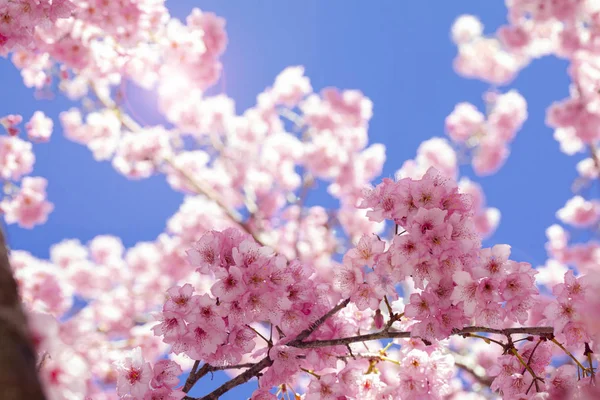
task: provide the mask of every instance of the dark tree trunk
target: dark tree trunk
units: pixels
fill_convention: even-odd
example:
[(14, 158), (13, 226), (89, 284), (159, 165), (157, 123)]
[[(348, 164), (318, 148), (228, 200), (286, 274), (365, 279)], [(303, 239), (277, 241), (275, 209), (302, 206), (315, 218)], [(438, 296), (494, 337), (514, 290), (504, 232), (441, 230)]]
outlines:
[(4, 235), (0, 228), (0, 399), (5, 400), (44, 400), (45, 396), (37, 374), (36, 361), (36, 354), (28, 331), (26, 318), (21, 305), (16, 282), (13, 277), (8, 255), (8, 251)]

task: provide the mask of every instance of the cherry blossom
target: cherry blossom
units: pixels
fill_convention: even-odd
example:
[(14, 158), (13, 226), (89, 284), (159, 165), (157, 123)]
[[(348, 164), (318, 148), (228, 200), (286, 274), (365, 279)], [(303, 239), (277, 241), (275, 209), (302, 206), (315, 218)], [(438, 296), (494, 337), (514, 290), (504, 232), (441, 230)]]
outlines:
[[(171, 188), (186, 195), (157, 238), (126, 247), (119, 238), (103, 234), (87, 242), (69, 238), (51, 247), (47, 261), (15, 248), (10, 253), (13, 274), (28, 315), (39, 375), (49, 399), (97, 399), (182, 400), (210, 374), (224, 371), (235, 377), (205, 395), (213, 399), (254, 378), (259, 383), (251, 399), (434, 399), (477, 398), (494, 392), (506, 399), (598, 398), (594, 380), (600, 334), (600, 280), (598, 276), (600, 244), (576, 233), (597, 228), (599, 200), (581, 189), (599, 177), (597, 146), (600, 123), (598, 36), (600, 9), (595, 1), (507, 0), (507, 23), (491, 31), (474, 15), (461, 15), (449, 29), (458, 53), (453, 64), (457, 74), (495, 86), (483, 94), (483, 109), (462, 98), (441, 123), (448, 137), (432, 137), (418, 146), (414, 160), (395, 160), (396, 178), (382, 177), (386, 147), (368, 140), (374, 102), (359, 90), (312, 86), (310, 69), (300, 65), (284, 68), (245, 111), (224, 93), (211, 95), (223, 72), (221, 58), (228, 44), (225, 20), (210, 12), (194, 8), (183, 21), (172, 17), (162, 1), (0, 1), (0, 55), (10, 56), (27, 86), (40, 93), (59, 92), (76, 103), (58, 116), (67, 139), (88, 147), (94, 160), (107, 161), (120, 174), (133, 181), (163, 174)], [(547, 228), (547, 260), (538, 269), (511, 253), (511, 246), (494, 241), (501, 211), (486, 204), (486, 181), (473, 179), (497, 173), (508, 160), (529, 115), (527, 100), (509, 84), (535, 59), (552, 55), (566, 60), (572, 84), (567, 97), (547, 104), (546, 124), (553, 129), (558, 149), (568, 155), (587, 153), (577, 165), (579, 176), (573, 195), (555, 214), (560, 222)], [(30, 229), (47, 221), (54, 206), (46, 196), (47, 180), (33, 175), (35, 143), (49, 141), (55, 123), (40, 110), (25, 123), (19, 113), (0, 117), (0, 175), (5, 181), (0, 207), (6, 222)], [(164, 124), (149, 126), (127, 112), (125, 87), (131, 83), (155, 95)], [(305, 198), (318, 186), (336, 203), (331, 207), (307, 203)]]

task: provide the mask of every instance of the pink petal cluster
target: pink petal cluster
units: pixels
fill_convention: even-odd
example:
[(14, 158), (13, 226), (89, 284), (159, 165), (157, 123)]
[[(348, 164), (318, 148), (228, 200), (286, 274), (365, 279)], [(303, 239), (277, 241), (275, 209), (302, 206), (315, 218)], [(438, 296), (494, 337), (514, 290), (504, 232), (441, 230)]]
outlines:
[(585, 277), (575, 277), (572, 271), (567, 271), (564, 276), (564, 281), (554, 286), (552, 290), (556, 297), (544, 310), (545, 322), (553, 326), (555, 335), (559, 341), (566, 342), (569, 346), (579, 344), (590, 341), (590, 336), (584, 321), (587, 319), (583, 314), (589, 303), (587, 297), (588, 286), (585, 281)]
[(10, 136), (16, 136), (21, 131), (17, 127), (22, 121), (22, 115), (8, 115), (0, 118), (0, 125), (2, 125)]
[(5, 136), (0, 136), (0, 176), (5, 180), (12, 180), (16, 181), (32, 172), (35, 161), (35, 157), (32, 151), (32, 144), (17, 137)]
[(480, 239), (474, 225), (472, 204), (469, 196), (460, 193), (456, 184), (431, 168), (421, 180), (405, 178), (396, 182), (386, 179), (369, 194), (361, 206), (371, 209), (367, 214), (373, 220), (389, 219), (395, 222), (405, 234), (396, 235), (385, 252), (381, 249), (360, 251), (363, 258), (360, 263), (353, 263), (354, 269), (344, 262), (354, 274), (359, 273), (355, 268), (359, 265), (371, 266), (372, 262), (363, 257), (374, 257), (376, 261), (373, 271), (366, 276), (367, 286), (360, 278), (349, 280), (351, 275), (346, 274), (338, 284), (350, 293), (360, 307), (377, 307), (381, 298), (395, 284), (411, 276), (417, 291), (410, 295), (410, 302), (405, 309), (405, 314), (416, 322), (412, 327), (412, 333), (421, 337), (443, 339), (455, 329), (459, 329), (470, 321), (490, 326), (500, 327), (512, 321), (523, 323), (527, 321), (528, 311), (535, 303), (534, 296), (538, 293), (533, 278), (535, 272), (529, 264), (515, 262), (508, 259), (510, 252), (508, 246), (496, 246), (491, 249), (480, 249)]
[(122, 398), (129, 398), (145, 400), (155, 400), (159, 399), (168, 400), (179, 400), (185, 397), (185, 393), (178, 389), (172, 389), (179, 384), (179, 376), (182, 372), (181, 367), (173, 361), (169, 360), (163, 360), (159, 361), (152, 367), (150, 363), (145, 361), (140, 347), (136, 347), (116, 363), (118, 376), (117, 385), (117, 393)]
[(454, 142), (472, 152), (471, 163), (476, 174), (481, 176), (495, 173), (505, 162), (510, 152), (509, 145), (513, 140), (527, 118), (527, 105), (525, 100), (515, 89), (502, 94), (491, 92), (486, 93), (486, 100), (489, 110), (487, 118), (470, 103), (459, 103), (446, 119), (446, 132)]
[(470, 195), (472, 204), (471, 205), (474, 215), (473, 214), (475, 228), (479, 235), (484, 239), (492, 235), (498, 226), (501, 214), (499, 209), (492, 207), (486, 207), (486, 200), (481, 186), (467, 178), (462, 178), (458, 183), (460, 192)]
[(425, 141), (420, 144), (417, 150), (417, 157), (413, 160), (408, 160), (404, 162), (401, 168), (397, 171), (396, 176), (400, 178), (408, 178), (419, 179), (426, 173), (429, 168), (433, 167), (449, 178), (456, 180), (458, 176), (458, 161), (456, 153), (446, 139), (436, 137)]
[(155, 173), (160, 163), (170, 156), (171, 152), (170, 137), (170, 133), (162, 127), (155, 127), (124, 135), (117, 148), (113, 162), (115, 169), (122, 174), (134, 179), (146, 178)]
[(563, 223), (578, 227), (589, 227), (597, 223), (600, 218), (600, 202), (596, 201), (586, 201), (582, 196), (575, 196), (566, 202), (564, 207), (557, 211), (556, 215)]
[[(473, 374), (445, 350), (447, 338), (468, 324), (500, 329), (522, 324), (553, 327), (554, 339), (594, 366), (600, 335), (600, 243), (569, 243), (569, 234), (556, 224), (547, 230), (549, 259), (537, 274), (529, 264), (510, 260), (509, 245), (481, 249), (481, 239), (495, 231), (500, 211), (486, 207), (481, 187), (465, 179), (457, 185), (458, 165), (466, 156), (477, 175), (492, 175), (506, 162), (511, 143), (527, 118), (527, 103), (516, 90), (486, 94), (486, 116), (470, 103), (459, 103), (446, 120), (446, 132), (453, 143), (438, 137), (424, 142), (393, 179), (363, 193), (363, 188), (381, 173), (386, 151), (382, 145), (367, 145), (373, 103), (359, 91), (327, 88), (316, 94), (302, 66), (285, 68), (257, 99), (256, 105), (237, 115), (233, 99), (206, 94), (222, 77), (221, 57), (227, 45), (224, 19), (194, 8), (184, 22), (170, 17), (162, 0), (18, 1), (0, 1), (0, 54), (11, 52), (27, 86), (47, 95), (57, 79), (58, 88), (74, 100), (94, 94), (86, 116), (74, 108), (60, 115), (67, 138), (88, 146), (97, 160), (110, 160), (117, 171), (133, 180), (164, 172), (171, 187), (188, 195), (161, 235), (126, 250), (118, 238), (101, 235), (86, 245), (71, 239), (51, 247), (50, 263), (14, 249), (10, 256), (21, 295), (31, 313), (33, 339), (41, 361), (40, 375), (50, 399), (182, 399), (178, 376), (196, 360), (219, 368), (266, 359), (253, 399), (272, 399), (286, 395), (306, 399), (436, 399), (467, 398), (467, 387), (492, 376), (491, 389), (508, 399), (599, 398), (591, 376), (576, 379), (582, 367), (554, 366), (563, 351), (546, 336), (528, 337), (513, 343), (505, 334), (484, 338), (482, 344), (496, 337), (511, 342), (493, 350), (473, 349), (475, 366)], [(589, 148), (593, 155), (577, 165), (582, 178), (598, 178), (596, 143), (600, 137), (599, 57), (600, 8), (594, 0), (508, 0), (508, 23), (487, 38), (477, 17), (464, 15), (457, 19), (450, 35), (459, 48), (454, 67), (462, 75), (500, 85), (508, 84), (532, 59), (551, 54), (567, 59), (573, 86), (569, 97), (548, 108), (547, 119), (563, 152), (573, 154)], [(12, 114), (0, 119), (8, 135), (0, 137), (0, 176), (21, 186), (7, 184), (0, 208), (8, 222), (30, 227), (45, 221), (53, 206), (46, 199), (46, 180), (30, 176), (34, 161), (31, 144), (18, 138), (21, 116)], [(320, 324), (305, 340), (329, 340), (390, 329), (409, 330), (413, 338), (397, 339), (385, 347), (378, 341), (303, 348), (292, 340), (344, 299), (350, 304)], [(174, 128), (142, 127), (125, 113), (128, 80), (156, 95), (160, 109)], [(576, 195), (556, 213), (561, 222), (580, 228), (596, 228), (599, 218), (597, 201)], [(323, 182), (340, 207), (333, 210), (303, 204), (306, 191)], [(31, 141), (47, 141), (52, 133), (52, 121), (38, 111), (24, 127)], [(353, 243), (340, 262), (334, 261), (343, 238)], [(387, 222), (396, 233), (387, 241), (378, 236)], [(71, 310), (74, 295), (86, 303), (82, 310)], [(147, 317), (160, 306), (157, 325)], [(470, 350), (451, 339), (453, 351)], [(166, 353), (180, 363), (164, 359), (150, 363)], [(104, 390), (117, 386), (117, 394)]]
[(0, 55), (5, 56), (12, 50), (20, 48), (29, 48), (34, 41), (34, 35), (38, 26), (48, 26), (55, 22), (60, 18), (66, 18), (70, 16), (75, 7), (72, 1), (66, 0), (22, 0), (20, 1), (3, 1), (0, 5)]
[(458, 47), (458, 54), (454, 61), (454, 68), (459, 74), (469, 78), (481, 79), (497, 85), (502, 85), (511, 81), (516, 75), (529, 61), (527, 57), (519, 53), (510, 52), (503, 44), (502, 40), (482, 36), (483, 26), (476, 16), (462, 15), (456, 19), (452, 28), (452, 38)]
[(39, 177), (25, 177), (22, 181), (17, 193), (10, 198), (4, 198), (0, 203), (0, 210), (4, 213), (6, 222), (9, 224), (17, 223), (22, 227), (27, 228), (31, 228), (36, 225), (45, 223), (49, 214), (54, 208), (53, 204), (46, 200), (46, 189), (47, 183), (46, 179)]
[(222, 232), (213, 231), (204, 235), (188, 253), (191, 264), (196, 266), (201, 274), (214, 274), (215, 281), (208, 293), (194, 294), (194, 288), (189, 284), (169, 289), (169, 299), (164, 306), (160, 324), (153, 329), (156, 333), (163, 336), (165, 342), (172, 345), (175, 353), (183, 352), (194, 359), (201, 359), (216, 365), (237, 364), (243, 355), (255, 346), (254, 340), (255, 334), (248, 326), (254, 322), (268, 321), (279, 326), (286, 337), (298, 332), (325, 312), (329, 303), (319, 299), (315, 283), (307, 279), (314, 273), (309, 267), (298, 263), (289, 263), (282, 256), (274, 255), (266, 248), (262, 248), (250, 238), (235, 229), (228, 229)]
[(51, 118), (46, 117), (44, 113), (40, 111), (36, 111), (32, 117), (26, 125), (26, 128), (29, 139), (35, 141), (46, 142), (49, 140), (52, 133), (53, 126), (53, 122)]

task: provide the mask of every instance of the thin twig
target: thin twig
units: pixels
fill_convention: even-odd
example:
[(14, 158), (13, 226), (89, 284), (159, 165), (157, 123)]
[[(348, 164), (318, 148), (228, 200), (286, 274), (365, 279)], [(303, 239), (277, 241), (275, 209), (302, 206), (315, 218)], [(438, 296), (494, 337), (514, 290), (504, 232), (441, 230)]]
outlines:
[(544, 382), (543, 378), (538, 377), (531, 367), (531, 366), (526, 363), (525, 362), (519, 353), (516, 348), (513, 347), (509, 350), (513, 353), (512, 354), (516, 356), (519, 361), (526, 369), (531, 375), (533, 379), (533, 383), (535, 383), (536, 391), (539, 392), (539, 385), (537, 381), (540, 380), (538, 381)]
[(475, 378), (476, 381), (483, 385), (488, 387), (491, 386), (492, 382), (493, 382), (493, 378), (484, 375), (477, 372), (476, 371), (475, 369), (460, 361), (455, 360), (455, 365), (459, 368), (463, 370), (468, 373)]
[(586, 373), (587, 372), (587, 368), (581, 364), (573, 354), (569, 351), (559, 342), (554, 338), (550, 340), (554, 343), (566, 353), (578, 366), (583, 371), (584, 377)]

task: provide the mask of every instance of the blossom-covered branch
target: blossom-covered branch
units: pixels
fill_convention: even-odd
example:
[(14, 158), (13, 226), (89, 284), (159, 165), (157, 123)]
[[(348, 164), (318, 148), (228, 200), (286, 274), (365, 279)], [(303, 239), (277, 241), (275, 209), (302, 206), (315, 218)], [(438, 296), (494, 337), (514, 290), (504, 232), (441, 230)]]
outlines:
[[(409, 338), (414, 337), (411, 332), (403, 331), (397, 331), (383, 330), (383, 331), (367, 334), (341, 338), (326, 340), (304, 341), (293, 341), (287, 345), (299, 348), (314, 348), (343, 345), (347, 345), (353, 343), (385, 339)], [(463, 328), (453, 331), (451, 335), (462, 336), (477, 332), (483, 332), (503, 335), (508, 336), (515, 334), (521, 334), (534, 335), (550, 339), (553, 335), (554, 327), (522, 327), (502, 329), (494, 329), (485, 327), (473, 326)]]

